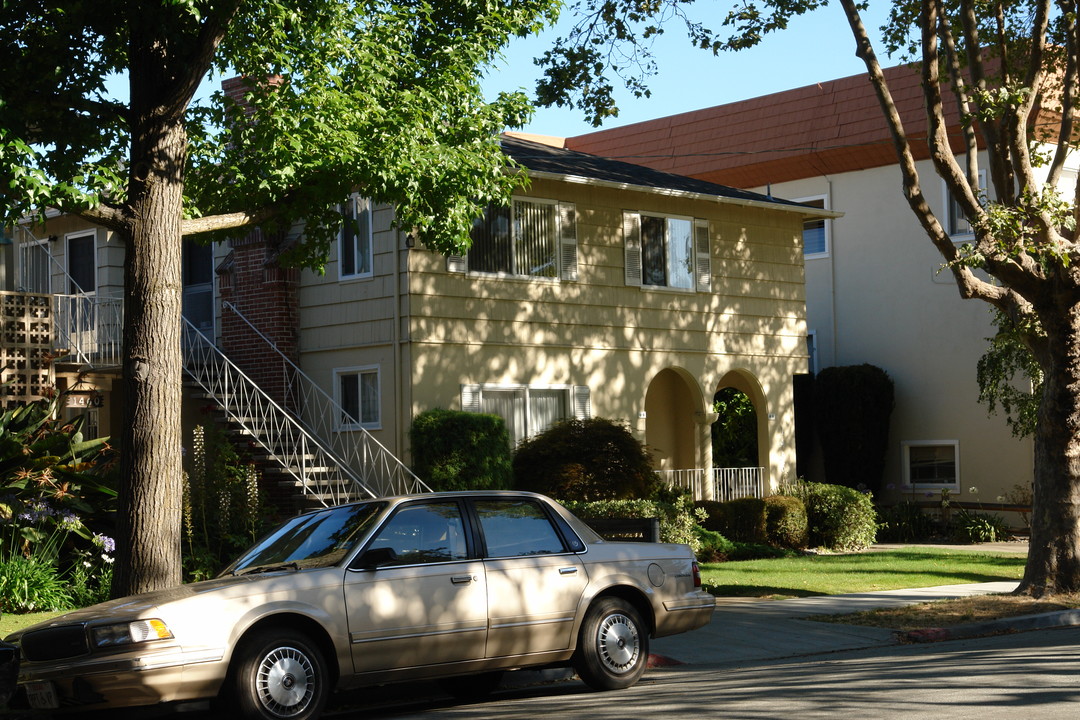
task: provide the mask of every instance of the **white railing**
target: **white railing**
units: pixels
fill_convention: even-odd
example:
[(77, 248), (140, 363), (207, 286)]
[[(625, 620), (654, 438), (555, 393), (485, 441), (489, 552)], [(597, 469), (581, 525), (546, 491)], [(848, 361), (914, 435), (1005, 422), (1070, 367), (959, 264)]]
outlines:
[(59, 360), (95, 367), (115, 367), (121, 365), (123, 320), (122, 298), (80, 294), (76, 295), (53, 295), (55, 343), (57, 348), (66, 352)]
[(743, 468), (712, 468), (712, 477), (714, 500), (725, 501), (743, 497), (765, 497), (765, 489), (764, 485), (765, 471), (764, 467), (747, 467)]
[(672, 486), (689, 490), (696, 500), (709, 499), (720, 501), (726, 501), (743, 497), (765, 497), (764, 479), (766, 470), (762, 467), (739, 468), (688, 469), (657, 471), (662, 481)]

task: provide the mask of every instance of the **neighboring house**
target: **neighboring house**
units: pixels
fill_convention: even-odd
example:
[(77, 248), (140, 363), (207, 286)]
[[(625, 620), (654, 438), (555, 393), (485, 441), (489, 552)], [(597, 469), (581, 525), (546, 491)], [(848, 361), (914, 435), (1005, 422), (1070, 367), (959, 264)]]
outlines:
[[(328, 465), (361, 463), (355, 479), (378, 492), (386, 487), (380, 476), (396, 472), (398, 486), (415, 482), (394, 466), (393, 455), (408, 459), (408, 430), (416, 414), (435, 407), (497, 413), (505, 418), (514, 443), (564, 418), (598, 416), (624, 421), (652, 449), (657, 469), (708, 497), (730, 493), (731, 482), (711, 483), (712, 398), (719, 388), (734, 387), (749, 395), (758, 410), (759, 469), (751, 473), (758, 495), (794, 475), (793, 376), (807, 369), (802, 240), (803, 222), (835, 218), (837, 213), (507, 136), (503, 148), (532, 181), (507, 208), (492, 208), (475, 225), (470, 253), (449, 258), (419, 246), (409, 234), (393, 227), (393, 209), (355, 196), (343, 213), (347, 219), (323, 275), (280, 268), (275, 257), (302, 229), (270, 236), (258, 231), (214, 250), (189, 247), (185, 256), (185, 315), (189, 318), (187, 371), (200, 379), (198, 406), (251, 394), (258, 407), (227, 410), (234, 423), (272, 412), (280, 419), (245, 428), (253, 443), (293, 429), (283, 417), (296, 417), (329, 447), (323, 461), (297, 456), (281, 462), (297, 472), (283, 482), (330, 502), (345, 498), (338, 490), (306, 478), (304, 464), (325, 471)], [(70, 218), (57, 218), (45, 228), (19, 230), (39, 239)], [(111, 251), (109, 236), (98, 230), (98, 263)], [(108, 383), (100, 384), (106, 408), (116, 405)], [(279, 441), (261, 453), (271, 460), (283, 452)], [(315, 441), (290, 435), (286, 445), (299, 446)], [(248, 378), (260, 392), (233, 389)], [(208, 300), (216, 273), (218, 306)], [(66, 266), (54, 255), (54, 270)]]
[[(638, 163), (658, 169), (776, 195), (843, 212), (843, 217), (808, 219), (804, 231), (809, 369), (868, 363), (884, 368), (895, 382), (895, 399), (882, 496), (887, 501), (939, 497), (942, 489), (965, 501), (995, 502), (999, 496), (1032, 480), (1033, 442), (1012, 437), (1003, 417), (988, 417), (987, 408), (977, 402), (976, 365), (994, 331), (988, 304), (962, 300), (950, 275), (902, 196), (902, 177), (877, 100), (866, 77), (861, 75), (566, 139), (565, 147)], [(971, 239), (970, 228), (949, 198), (926, 155), (924, 110), (918, 72), (904, 66), (885, 71), (917, 157), (923, 192), (957, 244)], [(951, 127), (958, 127), (955, 111), (950, 117)]]

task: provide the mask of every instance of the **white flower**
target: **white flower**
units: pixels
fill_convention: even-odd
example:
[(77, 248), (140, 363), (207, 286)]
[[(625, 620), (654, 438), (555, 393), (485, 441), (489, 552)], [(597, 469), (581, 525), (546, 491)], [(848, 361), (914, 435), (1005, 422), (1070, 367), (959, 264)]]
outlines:
[(977, 487), (973, 486), (969, 488), (969, 493), (972, 494), (976, 494), (979, 492), (978, 491)]

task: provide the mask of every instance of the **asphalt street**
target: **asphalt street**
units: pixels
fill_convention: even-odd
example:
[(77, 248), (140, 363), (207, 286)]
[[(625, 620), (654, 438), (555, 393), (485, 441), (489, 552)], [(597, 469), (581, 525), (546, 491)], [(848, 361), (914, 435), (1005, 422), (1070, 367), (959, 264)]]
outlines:
[(630, 689), (606, 693), (593, 693), (578, 681), (499, 692), (483, 702), (463, 704), (438, 700), (380, 708), (356, 708), (332, 716), (339, 718), (430, 720), (457, 718), (516, 720), (579, 720), (626, 720), (653, 718), (720, 718), (738, 720), (782, 720), (810, 718), (936, 720), (985, 720), (998, 717), (1015, 717), (1030, 720), (1056, 720), (1075, 716), (1080, 694), (1080, 628), (1068, 627), (960, 641), (914, 645), (895, 645), (769, 661), (741, 661), (709, 665), (687, 665), (648, 670), (642, 681)]

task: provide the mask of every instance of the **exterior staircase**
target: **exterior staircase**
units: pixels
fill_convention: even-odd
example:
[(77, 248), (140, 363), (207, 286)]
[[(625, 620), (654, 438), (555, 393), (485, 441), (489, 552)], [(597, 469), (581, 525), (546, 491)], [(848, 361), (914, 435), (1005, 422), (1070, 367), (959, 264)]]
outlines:
[[(208, 400), (240, 445), (250, 449), (265, 478), (283, 494), (293, 494), (300, 509), (333, 505), (367, 497), (426, 492), (431, 490), (365, 429), (336, 430), (345, 411), (259, 333), (268, 346), (260, 351), (279, 360), (288, 378), (288, 409), (276, 401), (222, 353), (215, 343), (184, 317), (182, 342), (186, 385), (199, 399)], [(39, 395), (51, 362), (82, 374), (89, 371), (115, 375), (121, 371), (122, 299), (98, 293), (51, 294), (47, 278), (61, 276), (73, 286), (61, 263), (25, 228), (20, 227), (19, 292), (0, 292), (4, 324), (2, 351), (6, 366), (27, 368), (15, 384), (27, 398)]]
[(431, 490), (387, 449), (364, 429), (333, 433), (333, 418), (342, 416), (343, 410), (273, 346), (269, 345), (265, 352), (276, 354), (290, 373), (289, 395), (299, 399), (299, 412), (290, 411), (273, 399), (228, 358), (217, 346), (185, 319), (184, 332), (184, 368), (189, 378), (189, 386), (197, 390), (200, 398), (212, 401), (221, 411), (233, 434), (253, 447), (267, 477), (277, 477), (277, 486), (297, 493), (300, 507), (329, 506), (367, 497), (426, 492)]

